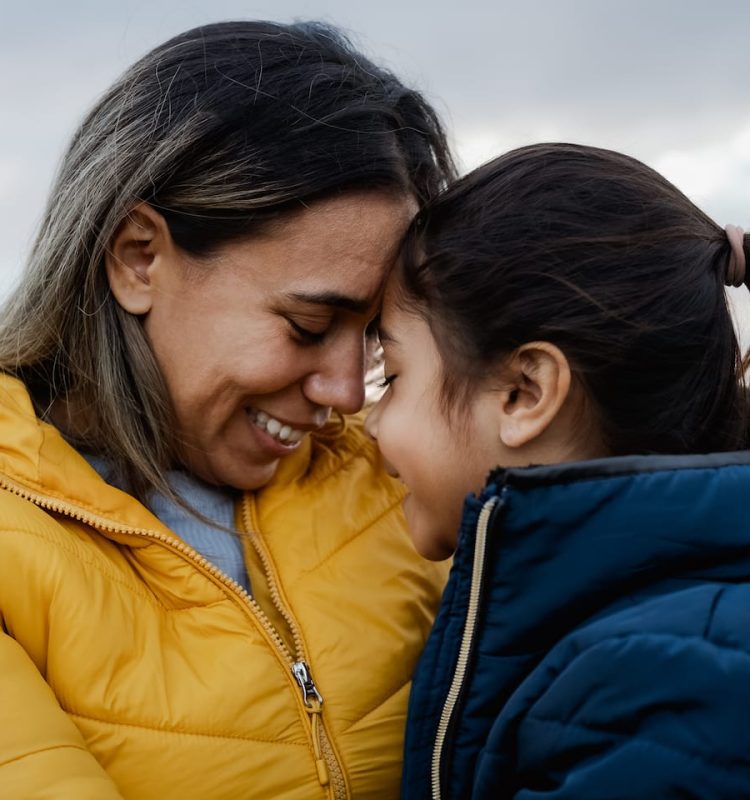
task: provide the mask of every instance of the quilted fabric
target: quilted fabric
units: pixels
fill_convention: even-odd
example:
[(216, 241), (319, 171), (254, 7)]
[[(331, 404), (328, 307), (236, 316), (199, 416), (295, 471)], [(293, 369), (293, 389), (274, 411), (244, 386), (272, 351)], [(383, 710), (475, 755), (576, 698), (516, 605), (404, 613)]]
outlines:
[(495, 472), (482, 497), (467, 499), (458, 551), (437, 620), (415, 677), (407, 733), (403, 796), (409, 800), (435, 797), (431, 784), (435, 733), (453, 676), (467, 615), (479, 509), (489, 498), (498, 498), (489, 529), (479, 611), (467, 674), (447, 732), (440, 769), (443, 798), (573, 800), (612, 798), (750, 798), (750, 691), (750, 453), (676, 457), (631, 457), (576, 464)]
[[(298, 800), (336, 796), (378, 799), (398, 795), (405, 713), (411, 674), (431, 623), (445, 574), (417, 557), (405, 532), (400, 507), (402, 490), (379, 469), (376, 453), (355, 419), (342, 431), (316, 438), (284, 461), (272, 485), (238, 503), (237, 521), (243, 532), (255, 601), (249, 599), (128, 495), (106, 484), (54, 428), (37, 420), (24, 387), (6, 376), (0, 379), (0, 682), (0, 796), (5, 800), (37, 798), (133, 798), (139, 800), (261, 798)], [(320, 782), (310, 714), (306, 710), (285, 649), (304, 655), (323, 699), (323, 731), (341, 771)]]

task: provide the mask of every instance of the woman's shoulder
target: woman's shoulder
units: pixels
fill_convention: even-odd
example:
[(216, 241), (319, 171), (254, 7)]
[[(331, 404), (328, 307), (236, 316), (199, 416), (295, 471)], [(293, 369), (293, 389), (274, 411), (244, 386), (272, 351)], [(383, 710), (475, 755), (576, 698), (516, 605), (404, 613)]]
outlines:
[(39, 507), (32, 502), (4, 489), (0, 489), (0, 615), (15, 636), (37, 654), (45, 651), (52, 615), (71, 624), (73, 620), (86, 619), (90, 605), (84, 598), (98, 595), (101, 604), (114, 593), (122, 596), (127, 583), (127, 594), (148, 599), (147, 590), (127, 574), (125, 558), (116, 545), (82, 522)]
[(60, 568), (60, 574), (64, 574), (72, 562), (85, 569), (100, 567), (101, 571), (112, 572), (112, 562), (117, 545), (99, 534), (95, 529), (71, 517), (56, 513), (53, 509), (46, 509), (6, 489), (0, 488), (0, 576), (0, 581), (15, 582), (30, 579), (31, 575), (39, 572), (50, 578), (56, 571), (56, 563)]
[(53, 544), (65, 541), (68, 537), (61, 520), (57, 519), (55, 514), (42, 508), (30, 500), (4, 487), (0, 487), (0, 547), (12, 537), (16, 536), (43, 541)]

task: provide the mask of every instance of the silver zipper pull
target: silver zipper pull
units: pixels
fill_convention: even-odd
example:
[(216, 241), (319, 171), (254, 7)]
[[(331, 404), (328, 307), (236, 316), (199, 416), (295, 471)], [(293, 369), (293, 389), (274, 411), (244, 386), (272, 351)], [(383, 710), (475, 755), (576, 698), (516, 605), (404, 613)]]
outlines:
[(304, 706), (310, 707), (310, 703), (311, 695), (315, 697), (321, 706), (323, 703), (323, 699), (318, 690), (312, 678), (309, 666), (303, 661), (298, 661), (292, 664), (292, 673), (302, 690)]

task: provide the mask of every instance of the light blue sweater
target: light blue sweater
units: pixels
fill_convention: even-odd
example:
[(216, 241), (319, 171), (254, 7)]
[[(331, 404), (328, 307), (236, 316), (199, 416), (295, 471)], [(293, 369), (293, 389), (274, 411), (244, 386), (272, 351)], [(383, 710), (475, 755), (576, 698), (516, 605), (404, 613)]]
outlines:
[[(172, 470), (167, 473), (167, 481), (174, 492), (191, 508), (220, 527), (213, 527), (163, 495), (153, 493), (146, 504), (149, 510), (167, 527), (227, 575), (250, 592), (251, 588), (244, 561), (242, 542), (234, 530), (234, 510), (235, 496), (231, 491), (207, 484), (183, 471)], [(85, 455), (86, 459), (105, 481), (117, 486), (105, 461), (94, 456)]]

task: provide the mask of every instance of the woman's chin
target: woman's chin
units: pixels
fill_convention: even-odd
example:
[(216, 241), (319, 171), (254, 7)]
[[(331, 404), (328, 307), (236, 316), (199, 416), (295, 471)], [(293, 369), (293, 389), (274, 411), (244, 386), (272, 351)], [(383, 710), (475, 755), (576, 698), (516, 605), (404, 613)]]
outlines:
[(187, 469), (200, 479), (212, 485), (227, 487), (241, 491), (254, 491), (262, 488), (272, 480), (279, 466), (279, 459), (270, 459), (262, 463), (254, 463), (244, 459), (230, 456), (225, 458), (217, 458), (198, 463), (194, 462), (186, 464)]

